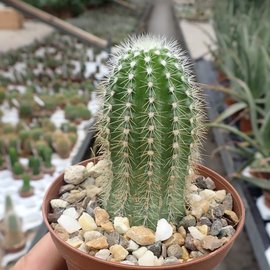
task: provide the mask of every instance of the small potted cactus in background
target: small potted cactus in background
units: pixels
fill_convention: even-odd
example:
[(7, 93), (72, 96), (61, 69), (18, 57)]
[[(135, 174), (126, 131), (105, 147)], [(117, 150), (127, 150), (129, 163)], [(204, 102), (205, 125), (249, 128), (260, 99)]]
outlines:
[(13, 178), (16, 180), (21, 179), (22, 179), (22, 174), (24, 173), (24, 169), (22, 165), (21, 166), (20, 162), (17, 161), (17, 163), (16, 161), (12, 167)]
[[(158, 265), (162, 269), (211, 270), (223, 259), (244, 226), (244, 209), (240, 197), (230, 184), (222, 176), (199, 164), (199, 148), (202, 138), (203, 99), (192, 81), (192, 75), (187, 67), (188, 61), (181, 50), (174, 44), (160, 38), (147, 36), (132, 39), (120, 46), (111, 60), (111, 69), (107, 80), (103, 85), (104, 90), (101, 94), (104, 103), (98, 119), (98, 131), (97, 142), (100, 147), (100, 157), (67, 168), (64, 174), (60, 175), (47, 192), (43, 206), (44, 219), (55, 243), (66, 260), (69, 270), (104, 269), (146, 269), (155, 269)], [(56, 214), (63, 211), (56, 223), (49, 224), (48, 220), (49, 214)]]
[(53, 152), (51, 148), (48, 146), (44, 146), (40, 149), (39, 150), (39, 154), (42, 159), (43, 163), (43, 171), (51, 175), (53, 174), (55, 170), (55, 166), (53, 166), (51, 162), (52, 160), (52, 156)]
[(41, 171), (41, 162), (39, 158), (39, 157), (34, 156), (30, 156), (28, 162), (28, 166), (30, 169), (32, 174), (31, 176), (32, 180), (38, 180), (42, 179), (44, 175), (43, 174)]
[(62, 158), (65, 159), (69, 157), (72, 148), (72, 144), (70, 140), (66, 134), (60, 131), (56, 131), (54, 134), (53, 139), (53, 143), (52, 141), (53, 147), (58, 155)]
[(10, 163), (10, 167), (13, 168), (13, 166), (14, 166), (17, 161), (18, 163), (18, 154), (17, 150), (13, 147), (9, 147), (8, 152), (9, 159)]
[(23, 184), (22, 186), (19, 190), (19, 195), (24, 198), (32, 196), (34, 194), (34, 190), (30, 183), (30, 176), (27, 174), (23, 174), (22, 178), (23, 182)]
[(11, 197), (7, 194), (5, 201), (5, 206), (4, 227), (4, 241), (3, 246), (5, 251), (8, 252), (17, 252), (25, 247), (25, 237), (21, 227), (21, 221), (15, 212), (14, 209)]

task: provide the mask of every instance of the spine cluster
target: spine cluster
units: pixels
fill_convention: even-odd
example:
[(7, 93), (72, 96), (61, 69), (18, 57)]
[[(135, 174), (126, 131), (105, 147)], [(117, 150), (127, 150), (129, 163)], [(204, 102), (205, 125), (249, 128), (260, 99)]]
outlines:
[(105, 84), (105, 91), (103, 95), (103, 107), (99, 123), (99, 139), (105, 159), (110, 161), (113, 178), (107, 181), (103, 199), (104, 205), (111, 215), (123, 215), (128, 217), (135, 226), (143, 224), (151, 228), (155, 228), (158, 219), (162, 217), (176, 223), (184, 213), (185, 207), (185, 199), (184, 195), (187, 177), (198, 155), (198, 148), (201, 131), (202, 106), (198, 91), (191, 82), (192, 78), (188, 70), (188, 61), (174, 43), (168, 43), (163, 39), (146, 36), (131, 40), (118, 49), (111, 61), (111, 72)]

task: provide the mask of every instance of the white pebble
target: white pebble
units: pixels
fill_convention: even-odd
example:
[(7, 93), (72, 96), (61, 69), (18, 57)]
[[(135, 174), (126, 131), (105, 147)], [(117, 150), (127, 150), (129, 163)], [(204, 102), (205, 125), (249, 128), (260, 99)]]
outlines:
[(201, 232), (195, 227), (191, 226), (193, 227), (188, 227), (188, 229), (191, 235), (194, 239), (201, 240), (206, 237), (205, 236), (202, 232)]
[(84, 166), (82, 165), (72, 165), (74, 166), (70, 166), (65, 169), (64, 178), (64, 182), (72, 184), (77, 185), (84, 181), (86, 176), (86, 170)]
[(143, 256), (138, 259), (138, 264), (141, 266), (154, 266), (155, 257), (153, 253), (153, 252), (148, 250), (148, 251), (145, 252)]
[(63, 214), (71, 217), (75, 219), (77, 219), (79, 216), (75, 208), (74, 207), (70, 207), (72, 208), (69, 208), (63, 211)]
[(73, 233), (80, 230), (81, 228), (81, 227), (77, 220), (69, 216), (65, 215), (61, 215), (57, 221), (68, 233)]
[(102, 249), (98, 251), (95, 255), (95, 257), (102, 259), (107, 260), (111, 253), (108, 249)]
[(215, 197), (216, 201), (221, 202), (223, 202), (224, 198), (225, 200), (226, 195), (226, 191), (224, 190), (220, 190), (216, 191), (216, 199)]
[(100, 232), (96, 231), (86, 231), (83, 236), (85, 241), (86, 242), (96, 239), (103, 236)]
[(120, 264), (130, 265), (134, 265), (136, 264), (130, 261), (126, 260), (119, 263), (122, 263)]
[(157, 258), (155, 255), (154, 264), (156, 266), (160, 266), (164, 264), (164, 259), (161, 255), (160, 258)]
[(52, 199), (50, 202), (51, 206), (53, 209), (58, 208), (66, 208), (68, 204), (69, 203), (61, 199)]
[(94, 165), (94, 163), (93, 162), (89, 162), (86, 166), (85, 168), (87, 173), (88, 175), (89, 173), (89, 172)]
[(173, 232), (173, 227), (168, 223), (166, 219), (160, 219), (157, 224), (156, 232), (155, 234), (156, 242), (159, 241), (163, 241), (168, 239), (172, 236)]
[(128, 247), (126, 249), (129, 251), (134, 251), (138, 249), (139, 247), (139, 245), (135, 242), (133, 240), (129, 240), (128, 245)]
[(216, 195), (216, 192), (212, 190), (206, 189), (204, 190), (203, 190), (198, 194), (202, 197), (201, 198), (206, 200), (211, 201), (214, 199), (215, 199)]
[(123, 234), (127, 232), (130, 228), (129, 221), (127, 217), (115, 217), (114, 220), (114, 227), (117, 232), (121, 234)]
[(146, 247), (142, 247), (138, 249), (137, 250), (132, 252), (132, 256), (133, 255), (138, 259), (144, 255), (147, 250), (147, 248)]
[(98, 162), (87, 171), (87, 172), (89, 175), (90, 176), (96, 178), (102, 174), (104, 173), (104, 171), (108, 170), (109, 164), (107, 160), (101, 160)]

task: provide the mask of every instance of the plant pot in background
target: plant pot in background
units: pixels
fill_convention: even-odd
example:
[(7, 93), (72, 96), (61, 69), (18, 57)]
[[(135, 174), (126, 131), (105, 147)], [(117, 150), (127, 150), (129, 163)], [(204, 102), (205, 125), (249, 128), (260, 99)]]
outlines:
[[(215, 172), (201, 165), (198, 165), (198, 173), (206, 177), (210, 177), (215, 182), (217, 190), (224, 189), (232, 195), (234, 204), (233, 209), (239, 218), (239, 222), (237, 226), (235, 234), (231, 237), (229, 241), (221, 247), (213, 252), (188, 262), (176, 264), (159, 266), (147, 267), (130, 265), (126, 265), (118, 263), (105, 261), (89, 255), (71, 246), (57, 236), (47, 219), (48, 214), (50, 211), (50, 201), (53, 199), (58, 197), (58, 192), (64, 181), (64, 174), (59, 175), (50, 187), (45, 196), (42, 208), (43, 217), (47, 227), (56, 246), (63, 257), (66, 261), (69, 270), (82, 270), (95, 269), (102, 270), (131, 269), (147, 269), (151, 270), (160, 269), (167, 269), (196, 270), (211, 270), (222, 261), (232, 246), (234, 242), (239, 235), (244, 225), (245, 213), (244, 207), (240, 197), (232, 185), (221, 176)], [(96, 162), (98, 159), (92, 159), (81, 162), (80, 164), (85, 166), (89, 161)]]

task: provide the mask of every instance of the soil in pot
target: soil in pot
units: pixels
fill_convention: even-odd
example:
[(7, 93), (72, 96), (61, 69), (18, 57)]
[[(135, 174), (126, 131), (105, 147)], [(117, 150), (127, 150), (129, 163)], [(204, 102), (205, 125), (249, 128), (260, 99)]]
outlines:
[[(43, 211), (45, 219), (56, 245), (62, 250), (62, 254), (66, 259), (70, 269), (87, 269), (75, 261), (71, 253), (81, 254), (78, 258), (83, 258), (84, 264), (89, 260), (90, 264), (97, 267), (105, 267), (99, 269), (116, 269), (123, 268), (127, 265), (140, 266), (162, 266), (162, 270), (168, 267), (172, 269), (212, 269), (225, 255), (243, 226), (244, 212), (242, 203), (237, 196), (237, 202), (233, 201), (232, 192), (236, 193), (230, 185), (228, 189), (225, 184), (218, 182), (216, 191), (216, 182), (210, 178), (211, 174), (207, 174), (194, 178), (194, 183), (191, 187), (189, 201), (191, 206), (179, 224), (171, 225), (164, 219), (159, 220), (157, 228), (155, 232), (143, 226), (130, 226), (128, 218), (124, 217), (116, 217), (112, 220), (108, 213), (100, 207), (98, 196), (101, 191), (99, 182), (104, 168), (99, 164), (88, 163), (86, 167), (80, 165), (70, 166), (50, 189), (54, 190), (46, 195)], [(50, 225), (46, 218), (50, 218)], [(49, 215), (49, 202), (51, 207)]]

